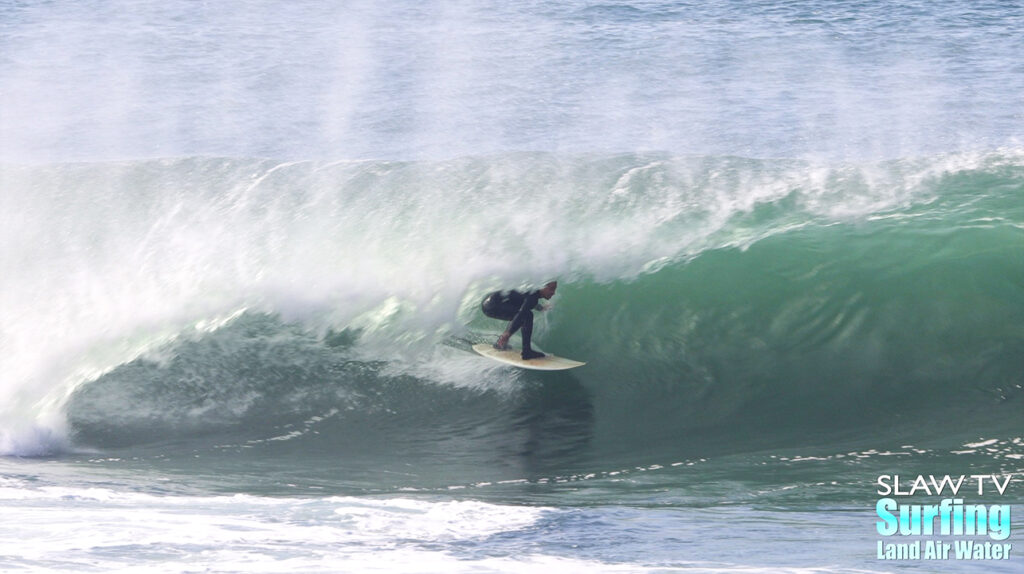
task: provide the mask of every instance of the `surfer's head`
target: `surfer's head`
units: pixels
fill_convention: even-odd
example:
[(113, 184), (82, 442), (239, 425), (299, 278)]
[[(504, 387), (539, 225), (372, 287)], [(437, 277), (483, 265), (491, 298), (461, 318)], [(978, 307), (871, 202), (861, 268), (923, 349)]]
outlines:
[(556, 291), (557, 287), (557, 281), (552, 280), (545, 284), (544, 287), (539, 290), (541, 297), (545, 299), (551, 299), (554, 295)]

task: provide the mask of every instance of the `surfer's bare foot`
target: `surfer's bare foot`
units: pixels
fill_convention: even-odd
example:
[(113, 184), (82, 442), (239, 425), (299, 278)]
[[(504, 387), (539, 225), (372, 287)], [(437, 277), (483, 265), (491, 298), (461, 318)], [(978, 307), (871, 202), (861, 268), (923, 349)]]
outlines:
[(501, 350), (508, 350), (509, 348), (508, 341), (511, 336), (504, 334), (499, 336), (497, 342), (492, 346), (496, 349)]
[(521, 355), (524, 360), (528, 360), (533, 359), (542, 358), (546, 356), (544, 353), (530, 349), (522, 351)]

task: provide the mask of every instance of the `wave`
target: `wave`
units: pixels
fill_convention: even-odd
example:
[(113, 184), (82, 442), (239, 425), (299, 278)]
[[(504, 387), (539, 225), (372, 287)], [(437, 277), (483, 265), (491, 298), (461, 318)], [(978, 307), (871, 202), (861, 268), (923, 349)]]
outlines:
[[(195, 158), (124, 163), (3, 167), (3, 179), (19, 217), (7, 229), (5, 297), (14, 318), (3, 327), (5, 408), (0, 417), (6, 454), (38, 454), (66, 448), (198, 444), (273, 452), (308, 451), (367, 456), (384, 448), (413, 457), (461, 451), (467, 465), (494, 464), (496, 448), (529, 452), (538, 468), (571, 466), (577, 457), (643, 448), (700, 453), (713, 437), (721, 449), (747, 449), (755, 436), (795, 440), (841, 429), (872, 433), (895, 420), (910, 424), (956, 414), (1004, 426), (1019, 406), (1024, 345), (1024, 213), (1019, 200), (1024, 184), (1018, 153), (1006, 152), (861, 165), (817, 166), (795, 161), (636, 155), (569, 157), (529, 154), (438, 162), (277, 163), (272, 161)], [(554, 310), (539, 321), (541, 347), (588, 361), (588, 367), (547, 379), (490, 365), (469, 351), (470, 344), (490, 337), (502, 327), (479, 315), (476, 305), (487, 290), (558, 276), (562, 281)]]

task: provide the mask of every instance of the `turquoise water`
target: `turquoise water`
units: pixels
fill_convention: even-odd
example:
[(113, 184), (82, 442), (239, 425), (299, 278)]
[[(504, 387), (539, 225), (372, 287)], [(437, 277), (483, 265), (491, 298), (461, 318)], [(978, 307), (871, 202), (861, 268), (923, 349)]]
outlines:
[[(418, 6), (356, 3), (341, 7), (267, 2), (240, 12), (182, 2), (157, 6), (0, 4), (0, 182), (3, 191), (0, 419), (0, 567), (34, 571), (610, 571), (1019, 571), (1020, 559), (885, 560), (877, 543), (994, 542), (989, 536), (881, 536), (876, 529), (879, 477), (971, 476), (962, 495), (968, 504), (1012, 505), (1010, 545), (1017, 539), (1024, 439), (1019, 432), (1024, 344), (1024, 166), (1021, 148), (1021, 8), (1008, 4), (654, 3)], [(477, 310), (491, 289), (537, 284), (554, 276), (561, 282), (551, 310), (536, 317), (539, 347), (588, 364), (559, 374), (519, 371), (488, 362), (470, 350), (504, 328)], [(939, 493), (918, 492), (902, 502), (939, 505)]]

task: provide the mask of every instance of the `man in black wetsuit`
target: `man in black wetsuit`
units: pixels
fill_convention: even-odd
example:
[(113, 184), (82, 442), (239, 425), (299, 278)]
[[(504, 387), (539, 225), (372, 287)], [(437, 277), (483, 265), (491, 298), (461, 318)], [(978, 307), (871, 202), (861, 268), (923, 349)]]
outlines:
[(549, 299), (555, 294), (557, 287), (557, 281), (551, 281), (538, 290), (530, 291), (524, 294), (514, 290), (493, 292), (487, 295), (481, 305), (484, 314), (489, 317), (509, 321), (509, 325), (493, 346), (498, 349), (508, 349), (508, 341), (513, 334), (521, 328), (523, 345), (521, 355), (523, 359), (543, 358), (545, 354), (531, 349), (531, 342), (533, 323), (533, 316), (532, 309), (541, 310), (545, 309), (539, 303), (539, 299)]

